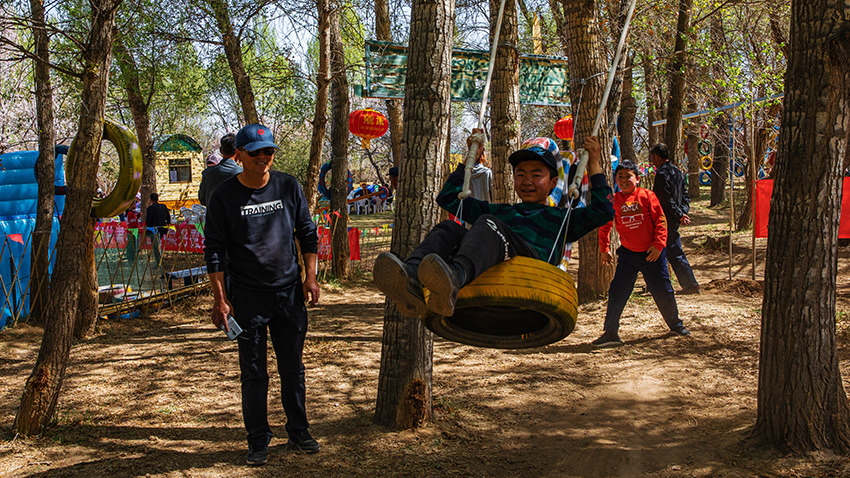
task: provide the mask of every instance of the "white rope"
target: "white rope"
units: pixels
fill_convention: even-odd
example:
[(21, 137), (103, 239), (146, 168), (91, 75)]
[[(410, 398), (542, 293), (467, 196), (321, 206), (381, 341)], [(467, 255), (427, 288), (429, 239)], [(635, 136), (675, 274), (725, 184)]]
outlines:
[[(484, 119), (491, 81), (494, 69), (494, 60), (499, 42), (499, 38), (505, 3), (506, 0), (501, 0), (499, 11), (497, 18), (495, 30), (491, 50), (487, 77), (484, 87), (477, 127), (479, 129), (483, 128)], [(464, 180), (462, 190), (457, 196), (462, 200), (471, 195), (470, 183), (472, 170), (478, 158), (478, 148), (481, 143), (477, 143), (473, 140), (467, 153), (465, 160), (465, 169)]]

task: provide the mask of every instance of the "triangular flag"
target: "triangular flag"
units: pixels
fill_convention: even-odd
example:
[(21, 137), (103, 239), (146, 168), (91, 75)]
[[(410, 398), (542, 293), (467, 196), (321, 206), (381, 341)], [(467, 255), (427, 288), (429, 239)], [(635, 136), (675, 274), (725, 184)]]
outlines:
[(338, 218), (341, 217), (340, 213), (339, 211), (335, 211), (332, 213), (338, 217)]
[(23, 245), (24, 243), (22, 236), (22, 234), (7, 234), (7, 237), (11, 240), (15, 242), (17, 242)]
[(131, 228), (127, 230), (136, 238), (138, 238), (138, 229), (134, 228)]

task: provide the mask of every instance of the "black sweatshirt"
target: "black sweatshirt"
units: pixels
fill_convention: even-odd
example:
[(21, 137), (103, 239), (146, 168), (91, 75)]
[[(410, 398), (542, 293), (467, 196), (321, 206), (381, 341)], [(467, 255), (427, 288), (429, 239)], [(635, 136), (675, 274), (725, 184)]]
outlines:
[(667, 218), (669, 229), (672, 223), (674, 228), (678, 228), (679, 221), (683, 216), (689, 212), (689, 197), (683, 173), (669, 161), (667, 161), (657, 168), (656, 175), (653, 187), (653, 191), (656, 195)]
[(230, 281), (241, 288), (263, 291), (276, 290), (287, 287), (300, 280), (295, 239), (299, 241), (302, 253), (318, 253), (318, 240), (315, 225), (311, 219), (304, 194), (296, 179), (290, 175), (271, 170), (268, 183), (260, 189), (251, 189), (241, 184), (236, 176), (225, 181), (214, 190), (210, 198), (206, 215), (205, 234), (205, 258), (208, 273), (221, 272), (226, 259)]

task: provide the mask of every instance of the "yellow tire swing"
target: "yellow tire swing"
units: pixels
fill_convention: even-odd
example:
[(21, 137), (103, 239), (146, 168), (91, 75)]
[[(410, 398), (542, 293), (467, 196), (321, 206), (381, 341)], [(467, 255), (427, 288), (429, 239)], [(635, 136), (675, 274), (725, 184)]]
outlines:
[[(126, 127), (116, 122), (106, 119), (104, 123), (104, 131), (103, 138), (115, 145), (119, 158), (119, 169), (117, 182), (110, 193), (104, 198), (92, 198), (92, 216), (102, 218), (115, 216), (126, 210), (133, 202), (140, 188), (143, 163), (141, 151), (136, 136)], [(66, 170), (71, 167), (75, 159), (76, 137), (70, 147), (66, 162)]]
[[(522, 256), (515, 256), (488, 269), (459, 291), (453, 316), (448, 317), (439, 315), (431, 311), (422, 319), (426, 327), (437, 335), (449, 340), (473, 346), (506, 349), (519, 349), (545, 346), (563, 339), (574, 330), (577, 320), (577, 291), (572, 277), (566, 272), (544, 261)], [(608, 79), (608, 84), (599, 108), (591, 137), (598, 133), (602, 112), (607, 102), (636, 1), (632, 0)], [(484, 89), (478, 127), (481, 128), (493, 69), (493, 59), (498, 41), (504, 4), (502, 0), (492, 47), (490, 66)], [(470, 196), (469, 183), (472, 169), (475, 163), (478, 144), (474, 138), (465, 158), (466, 170), (463, 189), (459, 196), (461, 200)], [(585, 150), (578, 149), (579, 161), (574, 180), (565, 194), (574, 198), (578, 194), (589, 156)], [(563, 226), (566, 237), (568, 215)], [(425, 301), (429, 301), (429, 292), (425, 290)], [(461, 210), (456, 216), (461, 217)]]

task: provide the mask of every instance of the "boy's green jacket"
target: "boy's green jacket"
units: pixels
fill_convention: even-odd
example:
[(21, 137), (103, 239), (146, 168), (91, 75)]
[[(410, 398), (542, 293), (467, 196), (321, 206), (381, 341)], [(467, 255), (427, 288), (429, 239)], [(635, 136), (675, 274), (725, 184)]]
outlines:
[[(491, 214), (499, 218), (536, 250), (542, 260), (546, 261), (552, 256), (551, 264), (560, 264), (562, 247), (567, 242), (573, 242), (597, 228), (611, 221), (615, 215), (610, 198), (613, 192), (608, 185), (603, 174), (598, 174), (589, 178), (590, 186), (590, 200), (588, 206), (574, 209), (570, 214), (566, 235), (559, 234), (564, 218), (569, 212), (569, 208), (562, 208), (533, 203), (504, 204), (500, 203), (493, 204), (470, 197), (463, 200), (462, 220), (473, 224), (481, 215)], [(437, 197), (438, 205), (452, 214), (456, 215), (460, 202), (458, 195), (462, 188), (464, 169), (461, 164), (449, 177)], [(554, 244), (560, 245), (555, 254), (551, 254)]]

